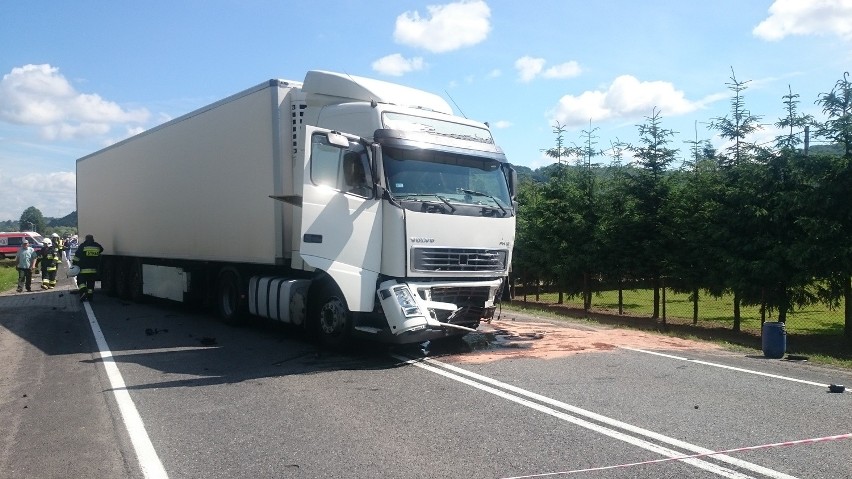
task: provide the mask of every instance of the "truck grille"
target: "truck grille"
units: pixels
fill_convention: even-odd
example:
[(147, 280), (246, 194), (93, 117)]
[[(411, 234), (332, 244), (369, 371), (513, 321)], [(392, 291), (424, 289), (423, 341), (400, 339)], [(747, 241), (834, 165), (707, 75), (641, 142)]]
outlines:
[(464, 249), (460, 248), (412, 248), (412, 256), (413, 270), (417, 271), (434, 272), (504, 272), (506, 268), (507, 250)]
[[(431, 300), (441, 302), (452, 303), (463, 309), (454, 317), (449, 322), (451, 323), (475, 328), (486, 313), (484, 305), (489, 298), (489, 293), (490, 289), (486, 287), (430, 287)], [(446, 322), (452, 313), (451, 311), (441, 310), (435, 310), (437, 320), (441, 322)], [(421, 296), (425, 296), (425, 291), (420, 291)]]

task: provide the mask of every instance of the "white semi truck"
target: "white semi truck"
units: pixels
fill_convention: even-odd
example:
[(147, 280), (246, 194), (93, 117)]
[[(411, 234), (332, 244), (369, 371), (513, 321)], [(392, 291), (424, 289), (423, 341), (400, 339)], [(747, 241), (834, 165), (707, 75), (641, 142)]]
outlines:
[(104, 248), (100, 288), (129, 300), (148, 296), (213, 305), (226, 321), (237, 321), (247, 313), (313, 329), (327, 344), (338, 345), (357, 335), (395, 343), (423, 342), (467, 333), (492, 316), (508, 277), (515, 232), (514, 194), (517, 178), (486, 124), (455, 116), (449, 104), (437, 95), (387, 82), (324, 71), (308, 71), (303, 82), (270, 80), (77, 160), (78, 229), (81, 235), (92, 234)]

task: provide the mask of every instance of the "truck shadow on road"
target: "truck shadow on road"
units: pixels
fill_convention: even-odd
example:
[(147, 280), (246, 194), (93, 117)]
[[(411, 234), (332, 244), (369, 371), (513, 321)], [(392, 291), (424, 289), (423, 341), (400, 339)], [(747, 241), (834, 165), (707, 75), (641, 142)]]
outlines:
[[(36, 291), (35, 287), (33, 292), (15, 294), (14, 292), (0, 295), (0, 333), (10, 333), (45, 355), (52, 356), (68, 355), (80, 353), (92, 353), (90, 337), (92, 333), (87, 333), (86, 324), (80, 322), (80, 308), (76, 303), (77, 299), (72, 292), (65, 290)], [(3, 342), (9, 347), (13, 347), (11, 342)], [(19, 344), (23, 349), (27, 344)]]
[[(392, 346), (360, 340), (344, 350), (332, 350), (322, 347), (313, 337), (302, 330), (267, 320), (250, 319), (240, 326), (227, 325), (205, 312), (186, 306), (154, 300), (143, 303), (134, 303), (97, 294), (91, 305), (96, 320), (111, 353), (110, 360), (118, 365), (129, 390), (207, 386), (238, 383), (295, 375), (312, 375), (351, 370), (366, 371), (396, 368), (405, 365), (388, 353), (394, 352), (416, 357), (427, 353), (421, 345)], [(18, 295), (0, 295), (0, 326), (47, 356), (80, 356), (83, 363), (98, 364), (104, 362), (92, 331), (88, 316), (72, 291), (55, 290)], [(466, 352), (468, 346), (463, 342), (441, 346), (440, 353)], [(429, 355), (438, 355), (435, 346)]]
[[(350, 370), (381, 370), (399, 367), (403, 364), (389, 355), (391, 348), (378, 343), (358, 342), (342, 351), (322, 348), (312, 336), (295, 328), (261, 319), (250, 319), (240, 326), (223, 324), (212, 316), (186, 307), (154, 302), (139, 304), (103, 297), (93, 304), (93, 310), (115, 362), (126, 377), (127, 389), (133, 390), (205, 386), (240, 383), (294, 375), (311, 375)], [(105, 361), (93, 347), (93, 358), (85, 361), (94, 363)]]

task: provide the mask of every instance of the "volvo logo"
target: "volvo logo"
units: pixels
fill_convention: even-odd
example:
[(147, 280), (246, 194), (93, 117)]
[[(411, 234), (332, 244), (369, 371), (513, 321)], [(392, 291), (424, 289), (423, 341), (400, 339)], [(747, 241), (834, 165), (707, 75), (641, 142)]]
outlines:
[(434, 238), (424, 237), (411, 237), (410, 240), (413, 243), (423, 244), (430, 243), (434, 243), (435, 239)]

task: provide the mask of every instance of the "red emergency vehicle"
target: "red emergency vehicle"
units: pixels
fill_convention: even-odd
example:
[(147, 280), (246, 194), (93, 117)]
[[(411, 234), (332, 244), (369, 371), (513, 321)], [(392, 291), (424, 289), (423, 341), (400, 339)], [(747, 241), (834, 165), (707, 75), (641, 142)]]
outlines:
[(35, 232), (0, 232), (0, 259), (9, 258), (14, 258), (19, 250), (24, 239), (28, 241), (31, 247), (38, 251), (41, 249), (44, 237)]

